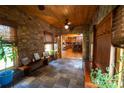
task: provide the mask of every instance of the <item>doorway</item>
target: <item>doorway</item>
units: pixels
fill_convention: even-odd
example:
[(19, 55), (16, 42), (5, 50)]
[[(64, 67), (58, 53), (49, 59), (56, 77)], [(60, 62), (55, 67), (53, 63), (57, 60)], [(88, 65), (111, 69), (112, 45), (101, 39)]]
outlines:
[(62, 58), (78, 59), (82, 59), (82, 34), (66, 34), (62, 35)]

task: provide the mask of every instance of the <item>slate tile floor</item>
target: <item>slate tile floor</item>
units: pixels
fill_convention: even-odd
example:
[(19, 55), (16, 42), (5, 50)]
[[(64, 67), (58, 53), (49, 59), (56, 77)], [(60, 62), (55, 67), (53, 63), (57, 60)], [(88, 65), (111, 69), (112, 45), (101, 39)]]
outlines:
[(81, 59), (60, 59), (53, 61), (49, 63), (50, 64), (44, 67), (40, 68), (37, 70), (31, 73), (31, 75), (26, 77), (22, 80), (13, 86), (15, 88), (82, 88), (83, 86), (83, 63)]

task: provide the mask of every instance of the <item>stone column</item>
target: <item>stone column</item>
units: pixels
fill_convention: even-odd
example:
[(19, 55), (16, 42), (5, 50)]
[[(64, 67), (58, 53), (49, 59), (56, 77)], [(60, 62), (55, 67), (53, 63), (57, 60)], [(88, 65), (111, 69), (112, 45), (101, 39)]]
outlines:
[(89, 61), (89, 31), (84, 31), (83, 34), (83, 41), (82, 39), (83, 43), (83, 48), (82, 46), (83, 52), (83, 60), (85, 61)]

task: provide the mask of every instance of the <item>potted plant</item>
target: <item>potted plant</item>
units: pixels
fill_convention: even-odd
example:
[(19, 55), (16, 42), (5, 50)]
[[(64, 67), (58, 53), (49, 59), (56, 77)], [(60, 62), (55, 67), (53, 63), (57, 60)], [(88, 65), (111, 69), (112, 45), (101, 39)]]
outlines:
[(50, 50), (49, 53), (49, 55), (52, 61), (53, 60), (55, 59), (55, 51), (54, 50)]
[[(5, 50), (8, 52), (6, 54), (4, 47), (7, 45), (5, 45), (3, 40), (1, 36), (0, 38), (0, 61), (3, 60), (4, 60), (5, 64), (5, 70), (4, 68), (1, 72), (0, 70), (0, 86), (4, 86), (12, 82), (13, 78), (13, 75), (14, 71), (12, 70), (7, 69), (6, 66), (8, 64), (6, 64), (8, 60), (6, 59), (11, 58), (9, 59), (14, 60), (16, 57), (16, 51), (10, 51), (9, 48)], [(13, 44), (10, 46), (12, 47), (15, 45)]]

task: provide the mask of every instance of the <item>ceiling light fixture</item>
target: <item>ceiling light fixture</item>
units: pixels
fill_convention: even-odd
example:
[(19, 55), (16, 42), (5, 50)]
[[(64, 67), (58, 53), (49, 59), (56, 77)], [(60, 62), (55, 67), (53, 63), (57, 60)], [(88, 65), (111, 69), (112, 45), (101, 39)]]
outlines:
[(71, 25), (71, 22), (66, 23), (69, 25)]
[(70, 26), (66, 25), (64, 27), (66, 30), (70, 28), (68, 27)]
[(64, 28), (67, 30), (68, 28), (69, 30), (69, 28), (71, 24), (72, 23), (68, 21), (70, 20), (66, 19), (65, 22)]

